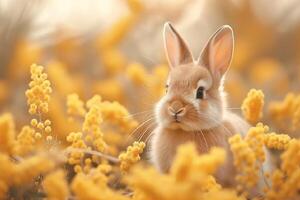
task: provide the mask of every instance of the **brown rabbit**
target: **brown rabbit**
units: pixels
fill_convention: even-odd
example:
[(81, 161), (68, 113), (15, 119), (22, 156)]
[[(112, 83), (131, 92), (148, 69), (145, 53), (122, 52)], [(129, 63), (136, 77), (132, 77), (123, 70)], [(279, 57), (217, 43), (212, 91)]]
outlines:
[(229, 151), (228, 138), (234, 134), (239, 133), (246, 133), (250, 126), (243, 119), (226, 109), (226, 101), (223, 86), (224, 76), (230, 65), (233, 53), (234, 41), (232, 28), (227, 25), (223, 26), (211, 37), (197, 60), (194, 60), (192, 55), (184, 41), (170, 23), (166, 23), (164, 27), (164, 34), (165, 50), (170, 67), (169, 76), (167, 82), (167, 91), (165, 96), (157, 103), (155, 111), (156, 120), (158, 125), (151, 140), (151, 158), (154, 165), (162, 172), (168, 172), (177, 149), (178, 145), (188, 142), (194, 142), (199, 152), (202, 153), (206, 152), (213, 146), (217, 146), (224, 147), (228, 153), (227, 162), (219, 171), (216, 175), (219, 182), (224, 185), (232, 185), (234, 182), (234, 168), (232, 162), (232, 156)]

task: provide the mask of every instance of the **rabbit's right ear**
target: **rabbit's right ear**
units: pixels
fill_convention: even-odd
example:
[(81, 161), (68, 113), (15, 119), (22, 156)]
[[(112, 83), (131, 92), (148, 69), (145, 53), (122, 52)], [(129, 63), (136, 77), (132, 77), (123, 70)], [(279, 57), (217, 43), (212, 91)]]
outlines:
[(180, 65), (191, 63), (193, 62), (193, 58), (191, 53), (185, 42), (174, 28), (169, 22), (166, 22), (164, 26), (164, 41), (165, 51), (169, 65), (172, 68), (176, 67)]

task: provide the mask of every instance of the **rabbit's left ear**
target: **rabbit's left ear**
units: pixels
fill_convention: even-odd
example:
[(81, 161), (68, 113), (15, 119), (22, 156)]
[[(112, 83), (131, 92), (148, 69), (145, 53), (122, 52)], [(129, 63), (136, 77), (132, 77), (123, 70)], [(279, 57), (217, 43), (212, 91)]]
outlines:
[(179, 34), (172, 25), (168, 22), (164, 24), (164, 39), (165, 51), (169, 65), (172, 69), (180, 65), (188, 64), (189, 63), (193, 63), (193, 58), (191, 53), (188, 47), (185, 42)]
[(232, 59), (234, 44), (234, 40), (233, 31), (231, 27), (227, 25), (224, 25), (214, 33), (201, 53), (198, 60), (199, 64), (204, 65), (202, 66), (208, 67), (212, 74), (219, 77), (223, 76), (229, 67)]

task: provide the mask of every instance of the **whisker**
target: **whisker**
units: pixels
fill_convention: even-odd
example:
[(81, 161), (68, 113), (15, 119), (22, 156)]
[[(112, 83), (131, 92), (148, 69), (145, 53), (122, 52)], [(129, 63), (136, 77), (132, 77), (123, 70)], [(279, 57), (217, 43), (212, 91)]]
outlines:
[(153, 136), (155, 133), (152, 131), (147, 137), (145, 141), (145, 145), (146, 144), (148, 143), (148, 139), (149, 141), (152, 135)]
[(224, 109), (233, 110), (241, 110), (241, 108), (237, 107), (233, 107), (231, 108), (229, 107)]
[(127, 142), (128, 140), (131, 136), (135, 134), (136, 131), (150, 121), (155, 119), (155, 117), (152, 117), (148, 119), (143, 122), (132, 131), (128, 136), (126, 140)]
[(139, 138), (138, 141), (141, 141), (145, 134), (146, 134), (150, 127), (151, 126), (155, 125), (155, 122), (150, 122), (152, 123), (148, 125)]
[(137, 115), (141, 115), (145, 113), (147, 114), (148, 113), (152, 113), (152, 109), (148, 110), (135, 113), (133, 113), (123, 117), (124, 118), (130, 118)]
[[(194, 140), (198, 142), (197, 143), (201, 144), (202, 142), (202, 138), (197, 136), (198, 135), (194, 130), (193, 134), (194, 132), (194, 138), (197, 140)], [(201, 145), (200, 147), (202, 147)], [(199, 142), (199, 140), (200, 140), (200, 141)], [(202, 148), (201, 149), (202, 151)]]
[(201, 129), (200, 131), (202, 136), (205, 142), (206, 146), (206, 151), (209, 151), (209, 147), (206, 139)]
[(218, 145), (218, 139), (216, 135), (215, 137), (215, 132), (213, 131), (209, 131), (209, 132), (212, 136), (212, 137), (215, 142), (214, 143), (217, 147)]
[(225, 134), (230, 137), (232, 135), (230, 131), (222, 124), (222, 122), (212, 118), (204, 115), (203, 114), (199, 114), (197, 115), (193, 115), (191, 116), (196, 118), (194, 119), (199, 119), (199, 117), (200, 117), (211, 120), (217, 123), (215, 124), (218, 125), (222, 127), (226, 131)]

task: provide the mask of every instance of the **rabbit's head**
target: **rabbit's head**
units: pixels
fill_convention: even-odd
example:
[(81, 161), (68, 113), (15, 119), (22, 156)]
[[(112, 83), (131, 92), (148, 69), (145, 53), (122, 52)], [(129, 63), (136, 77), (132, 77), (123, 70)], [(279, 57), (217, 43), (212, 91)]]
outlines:
[(223, 116), (223, 110), (226, 102), (223, 96), (223, 83), (224, 75), (229, 67), (232, 58), (234, 42), (233, 39), (233, 32), (230, 26), (223, 26), (213, 34), (204, 48), (197, 60), (194, 59), (189, 49), (184, 41), (178, 33), (170, 23), (166, 23), (164, 27), (164, 38), (165, 50), (170, 69), (168, 79), (166, 83), (166, 95), (156, 104), (156, 119), (158, 124), (165, 128), (176, 129), (182, 129), (186, 131), (197, 131), (205, 129), (209, 129), (219, 125)]

